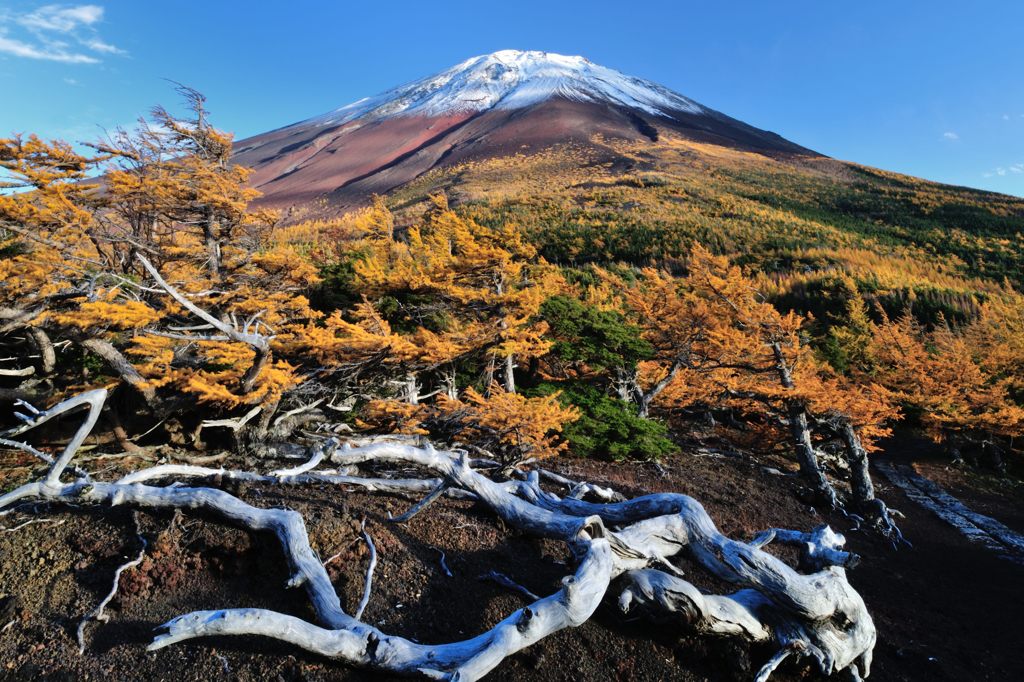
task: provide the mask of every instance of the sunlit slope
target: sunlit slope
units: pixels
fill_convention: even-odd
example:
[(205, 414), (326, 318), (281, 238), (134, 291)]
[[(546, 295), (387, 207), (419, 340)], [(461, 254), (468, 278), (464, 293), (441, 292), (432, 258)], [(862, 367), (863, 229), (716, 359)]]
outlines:
[(593, 140), (591, 145), (565, 145), (540, 153), (485, 160), (434, 170), (388, 196), (391, 206), (413, 213), (430, 192), (443, 191), (464, 210), (485, 223), (514, 222), (527, 230), (549, 260), (571, 265), (592, 262), (652, 262), (681, 256), (695, 239), (752, 267), (766, 280), (786, 288), (833, 271), (853, 274), (861, 290), (878, 290), (894, 296), (922, 296), (940, 307), (970, 305), (964, 296), (999, 290), (1005, 277), (1018, 286), (1024, 279), (1024, 199), (940, 184), (821, 157), (776, 159), (756, 153), (695, 142), (667, 134), (655, 143)]

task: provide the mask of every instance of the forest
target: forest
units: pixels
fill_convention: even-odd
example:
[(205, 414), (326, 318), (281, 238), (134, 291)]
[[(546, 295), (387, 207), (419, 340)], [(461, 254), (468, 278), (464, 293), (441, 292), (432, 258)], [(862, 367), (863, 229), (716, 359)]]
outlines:
[[(827, 526), (810, 533), (773, 528), (746, 543), (727, 538), (692, 498), (666, 493), (626, 501), (617, 492), (551, 474), (544, 461), (559, 457), (656, 463), (698, 440), (715, 438), (791, 460), (809, 502), (859, 518), (865, 531), (902, 544), (898, 519), (876, 495), (869, 460), (895, 428), (919, 431), (954, 461), (999, 472), (1020, 468), (1024, 430), (1024, 306), (1019, 206), (980, 207), (965, 189), (955, 205), (946, 194), (868, 169), (850, 184), (816, 184), (748, 164), (695, 176), (609, 168), (584, 182), (561, 175), (557, 152), (537, 160), (501, 160), (460, 171), (471, 183), (450, 192), (439, 175), (336, 218), (262, 210), (245, 168), (231, 164), (232, 136), (211, 125), (202, 94), (185, 88), (186, 114), (158, 108), (134, 130), (119, 130), (87, 150), (29, 135), (0, 139), (0, 404), (13, 425), (0, 442), (46, 465), (44, 479), (5, 479), (0, 510), (26, 499), (208, 510), (279, 536), (295, 576), (309, 595), (320, 624), (249, 609), (197, 612), (171, 622), (153, 646), (209, 635), (262, 634), (362, 666), (474, 680), (532, 641), (589, 618), (613, 579), (628, 575), (618, 603), (671, 612), (698, 631), (773, 643), (777, 651), (756, 674), (763, 681), (788, 657), (812, 659), (823, 673), (867, 674), (876, 633), (843, 568), (854, 560)], [(149, 485), (156, 478), (204, 479), (211, 476), (287, 484), (316, 481), (418, 495), (408, 519), (444, 495), (476, 498), (511, 526), (568, 543), (577, 566), (558, 593), (522, 609), (477, 639), (430, 648), (383, 634), (343, 610), (294, 513), (253, 507), (214, 487)], [(482, 198), (471, 189), (500, 164), (545, 164), (563, 183), (534, 193), (527, 179), (506, 196)], [(87, 436), (147, 467), (111, 483), (92, 478), (74, 460)], [(665, 561), (685, 544), (708, 570), (743, 589), (730, 595), (701, 594)], [(31, 445), (22, 434), (81, 407), (89, 414), (56, 455)], [(761, 549), (772, 542), (801, 547), (803, 573)], [(974, 226), (945, 235), (936, 225), (950, 219)], [(543, 477), (570, 490), (561, 498), (539, 487)], [(291, 464), (266, 475), (250, 471), (281, 460)], [(694, 142), (677, 163), (699, 164)], [(520, 171), (538, 183), (535, 165)]]

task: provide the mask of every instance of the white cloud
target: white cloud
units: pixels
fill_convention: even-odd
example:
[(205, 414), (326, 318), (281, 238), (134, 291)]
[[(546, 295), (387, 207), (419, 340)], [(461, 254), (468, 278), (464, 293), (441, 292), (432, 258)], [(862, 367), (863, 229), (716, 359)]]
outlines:
[(994, 176), (1004, 177), (1013, 174), (1024, 174), (1024, 163), (1014, 163), (1003, 166), (997, 167), (987, 172), (982, 173), (983, 177), (990, 178)]
[(1011, 117), (1010, 116), (1009, 114), (1004, 114), (1003, 113), (1002, 118), (1005, 121), (1009, 121)]
[(77, 5), (48, 4), (22, 14), (0, 10), (0, 54), (21, 58), (61, 62), (71, 64), (93, 64), (99, 62), (102, 55), (126, 54), (124, 50), (102, 39), (97, 28), (104, 15), (104, 7), (95, 4)]
[(86, 54), (67, 52), (58, 45), (34, 45), (0, 35), (0, 53), (8, 54), (17, 57), (32, 59), (55, 61), (67, 63), (97, 63), (99, 60)]
[(97, 5), (64, 6), (60, 5), (45, 5), (32, 12), (17, 17), (16, 21), (23, 26), (42, 31), (50, 31), (62, 33), (69, 33), (81, 26), (91, 26), (101, 20), (104, 12), (103, 8)]
[(125, 54), (125, 51), (98, 38), (94, 38), (84, 42), (83, 44), (90, 49), (96, 52), (108, 54)]
[(945, 139), (954, 141), (959, 140), (959, 136), (956, 132), (948, 131), (943, 133), (942, 137)]

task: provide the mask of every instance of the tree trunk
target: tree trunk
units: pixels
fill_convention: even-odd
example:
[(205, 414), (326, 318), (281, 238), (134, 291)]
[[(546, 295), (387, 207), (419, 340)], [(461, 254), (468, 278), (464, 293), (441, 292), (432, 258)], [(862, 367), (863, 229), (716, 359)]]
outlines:
[(442, 382), (445, 388), (445, 395), (450, 399), (455, 401), (458, 397), (458, 391), (456, 379), (456, 372), (454, 367), (449, 367), (444, 373)]
[(990, 440), (983, 442), (983, 449), (988, 455), (990, 463), (997, 472), (1002, 475), (1006, 473), (1006, 466), (1002, 456), (1002, 450), (998, 445)]
[(615, 368), (615, 383), (614, 385), (616, 394), (621, 401), (628, 403), (632, 403), (638, 392), (637, 381), (637, 371), (635, 367), (627, 369), (622, 367)]
[(951, 442), (948, 447), (948, 453), (954, 466), (964, 466), (966, 463), (960, 448), (958, 444), (954, 442)]
[[(813, 487), (816, 493), (833, 508), (837, 506), (836, 494), (819, 465), (811, 436), (807, 414), (803, 402), (796, 400), (787, 400), (786, 405), (790, 429), (801, 473)], [(779, 343), (775, 341), (772, 345), (773, 354), (776, 361), (776, 368), (782, 387), (791, 390), (795, 388), (791, 373)]]
[[(510, 393), (515, 393), (516, 391), (514, 372), (514, 357), (510, 354), (504, 358), (504, 380), (503, 382), (505, 390)], [(495, 284), (495, 291), (498, 296), (504, 295), (504, 275), (500, 275)], [(507, 341), (508, 324), (503, 316), (499, 323), (499, 327), (501, 331), (501, 338)], [(504, 306), (500, 306), (498, 312), (500, 315), (504, 316), (506, 311)]]
[(241, 383), (241, 390), (244, 395), (252, 391), (263, 369), (271, 358), (271, 352), (269, 348), (254, 347), (255, 356), (251, 365), (242, 378)]
[(419, 393), (419, 386), (416, 375), (415, 373), (409, 372), (406, 376), (403, 384), (403, 388), (406, 402), (411, 405), (418, 405), (420, 396)]
[(868, 456), (853, 425), (848, 420), (843, 420), (840, 425), (840, 433), (844, 443), (851, 476), (851, 490), (856, 504), (863, 508), (875, 499), (874, 487), (870, 475)]
[(221, 250), (219, 240), (216, 234), (216, 218), (212, 208), (208, 208), (205, 217), (203, 224), (203, 231), (208, 257), (207, 263), (209, 275), (215, 282), (220, 280), (221, 274), (220, 259), (221, 261)]
[(638, 407), (637, 412), (638, 416), (645, 419), (649, 417), (650, 404), (655, 396), (655, 394), (649, 393), (642, 395)]
[(484, 396), (490, 396), (491, 387), (494, 382), (495, 370), (495, 356), (488, 352), (488, 361), (481, 376), (484, 389)]
[(816, 494), (831, 507), (835, 508), (838, 504), (835, 492), (821, 468), (818, 462), (816, 452), (813, 446), (807, 415), (802, 403), (796, 400), (787, 402), (788, 419), (791, 433), (801, 474), (812, 486)]
[(54, 347), (49, 337), (44, 330), (36, 327), (29, 327), (28, 334), (40, 358), (40, 370), (42, 375), (49, 375), (53, 373), (56, 365), (56, 356)]
[(683, 367), (683, 360), (676, 360), (670, 369), (667, 375), (648, 391), (644, 394), (637, 389), (638, 416), (642, 418), (648, 418), (651, 404), (658, 395), (665, 390)]
[(106, 414), (111, 424), (111, 430), (123, 451), (127, 453), (137, 453), (145, 450), (131, 441), (124, 427), (117, 410), (109, 403), (106, 406)]
[(511, 354), (506, 356), (504, 363), (504, 382), (505, 390), (510, 393), (516, 393), (516, 388), (514, 372), (515, 365), (514, 358)]
[(146, 403), (151, 409), (157, 407), (158, 400), (155, 391), (128, 360), (110, 343), (101, 339), (91, 338), (79, 341), (82, 347), (95, 354), (105, 361), (118, 375), (124, 381), (139, 391)]
[(856, 508), (866, 517), (870, 519), (875, 526), (883, 535), (892, 539), (896, 542), (904, 542), (903, 536), (886, 504), (875, 496), (875, 492), (870, 473), (868, 456), (852, 423), (846, 419), (842, 419), (838, 425), (845, 448), (851, 476), (851, 491)]
[(22, 400), (28, 402), (34, 402), (43, 396), (37, 390), (37, 385), (27, 386), (24, 383), (16, 388), (4, 388), (0, 387), (0, 404), (8, 403), (12, 403), (18, 400)]

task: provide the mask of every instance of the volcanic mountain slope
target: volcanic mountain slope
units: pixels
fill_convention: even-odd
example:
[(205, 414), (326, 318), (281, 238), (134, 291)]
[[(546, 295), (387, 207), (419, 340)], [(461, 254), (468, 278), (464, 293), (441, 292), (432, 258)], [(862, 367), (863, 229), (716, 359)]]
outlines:
[[(539, 151), (568, 143), (590, 146), (593, 140), (657, 141), (664, 133), (781, 158), (815, 154), (772, 133), (749, 126), (654, 83), (599, 66), (583, 58), (541, 52), (508, 50), (472, 58), (446, 71), (290, 126), (237, 142), (235, 161), (254, 169), (253, 184), (263, 192), (263, 204), (281, 207), (324, 201), (339, 208), (364, 202), (371, 193), (384, 193), (404, 185), (434, 168), (451, 167), (464, 162)], [(604, 161), (616, 160), (609, 146), (601, 146)]]
[(583, 59), (538, 52), (505, 51), (469, 60), (445, 72), (297, 124), (238, 142), (235, 160), (254, 169), (253, 184), (264, 193), (263, 205), (296, 209), (287, 221), (341, 214), (380, 193), (405, 225), (430, 205), (427, 197), (440, 192), (476, 220), (490, 225), (514, 224), (524, 229), (547, 260), (569, 266), (586, 262), (656, 263), (684, 255), (696, 240), (763, 274), (766, 291), (779, 286), (779, 277), (798, 277), (797, 287), (819, 286), (803, 280), (845, 271), (870, 290), (885, 291), (895, 312), (911, 301), (952, 318), (969, 313), (979, 299), (995, 295), (1006, 281), (1024, 287), (1024, 199), (935, 183), (826, 157), (714, 111), (654, 83), (626, 76)]

